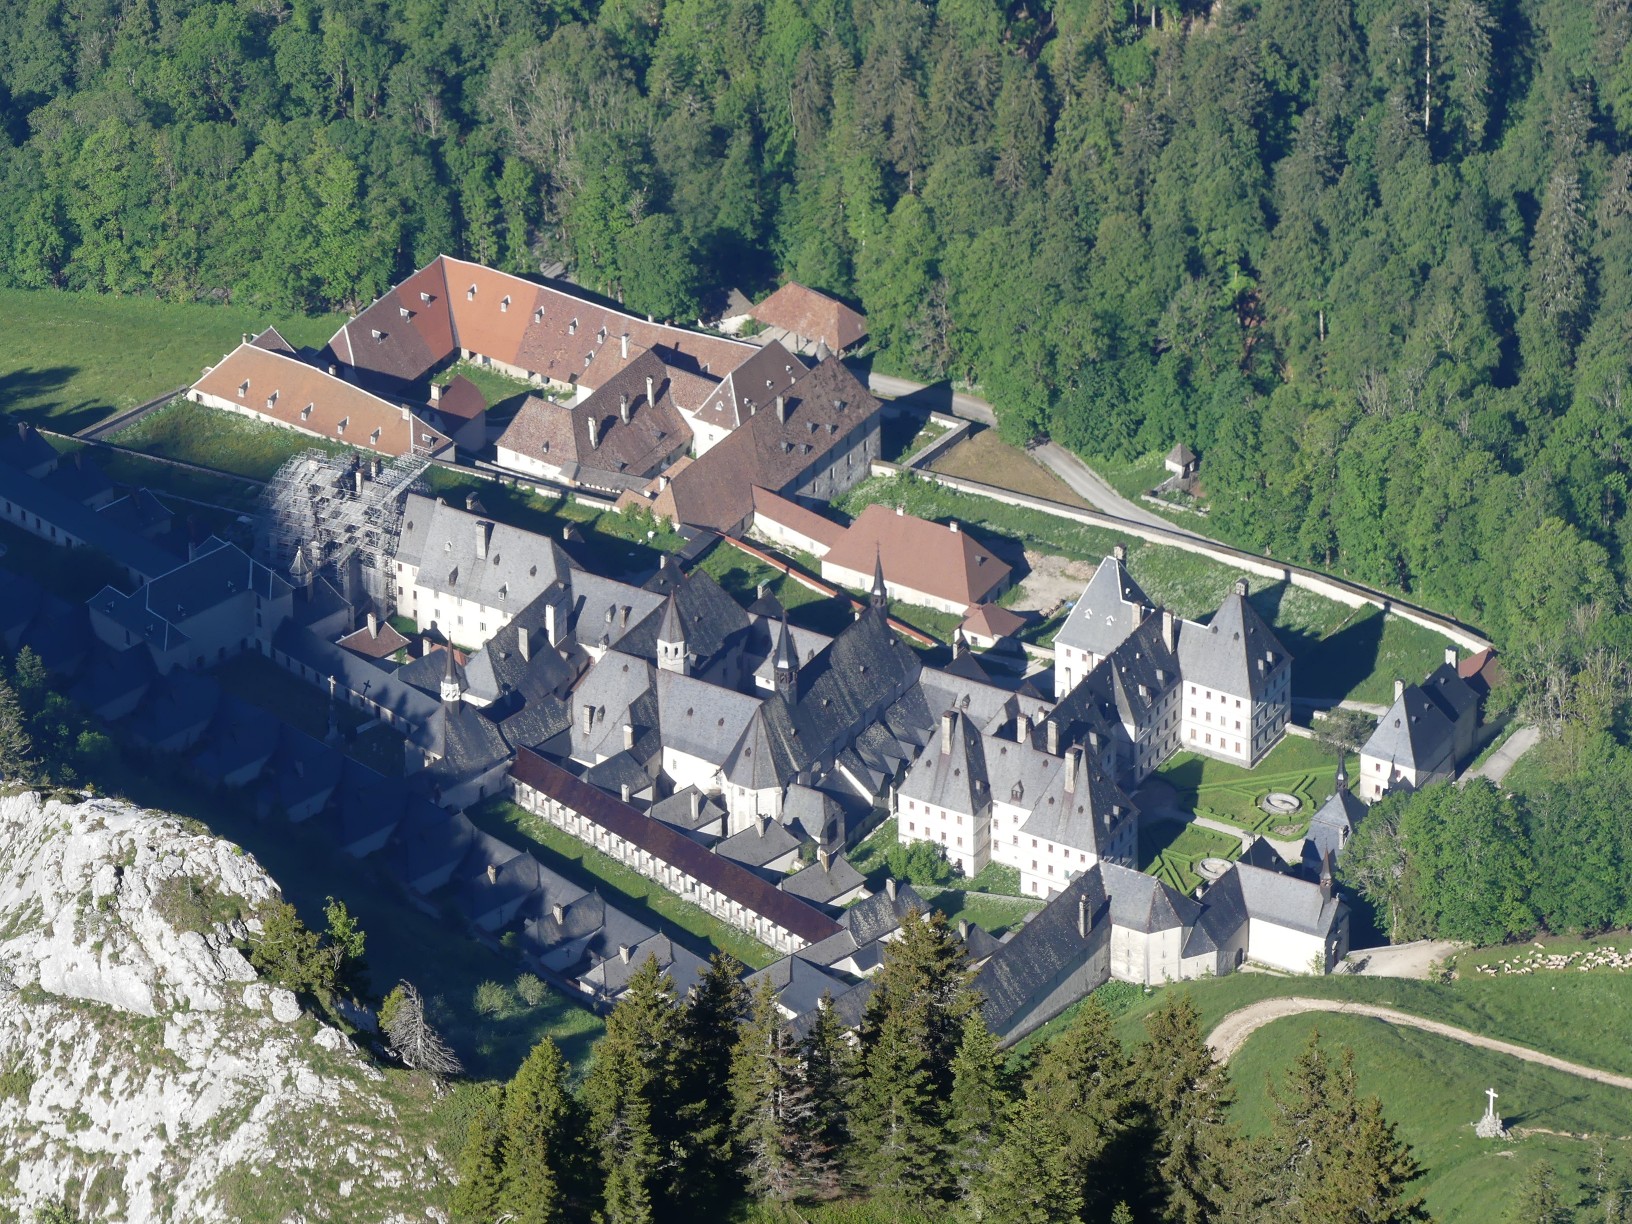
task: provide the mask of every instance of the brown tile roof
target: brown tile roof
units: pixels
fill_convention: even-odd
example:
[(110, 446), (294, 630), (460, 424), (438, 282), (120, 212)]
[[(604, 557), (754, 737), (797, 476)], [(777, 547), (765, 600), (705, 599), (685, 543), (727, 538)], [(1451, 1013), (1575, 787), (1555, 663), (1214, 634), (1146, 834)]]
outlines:
[(417, 446), (435, 455), (453, 445), (447, 437), (404, 408), (299, 360), (246, 343), (240, 345), (194, 384), (193, 391), (241, 407), (275, 423), (388, 456), (409, 453)]
[[(329, 344), (342, 361), (405, 381), (415, 380), (460, 349), (468, 350), (520, 369), (562, 382), (599, 386), (646, 348), (664, 347), (671, 365), (721, 376), (753, 353), (753, 345), (647, 321), (560, 290), (468, 262), (440, 256), (344, 325)], [(628, 356), (623, 356), (622, 335), (630, 336)]]
[(485, 398), (473, 382), (461, 375), (456, 375), (442, 390), (439, 397), (433, 401), (432, 407), (441, 414), (462, 422), (473, 420), (485, 413), (488, 407)]
[(757, 409), (740, 426), (673, 478), (654, 504), (655, 513), (691, 525), (729, 531), (752, 516), (754, 487), (781, 494), (794, 485), (850, 432), (878, 414), (881, 405), (837, 358), (829, 358), (801, 377), (784, 394), (786, 420), (779, 419), (774, 401)]
[(407, 649), (411, 643), (409, 639), (396, 630), (389, 622), (378, 623), (373, 633), (365, 626), (340, 639), (337, 644), (341, 647), (367, 658), (376, 659), (391, 658), (397, 651)]
[(815, 907), (779, 889), (743, 866), (714, 854), (669, 825), (641, 813), (524, 747), (520, 749), (510, 773), (518, 780), (586, 818), (806, 942), (813, 943), (839, 933), (839, 925)]
[(1006, 637), (1016, 632), (1025, 625), (1024, 618), (998, 605), (982, 603), (972, 607), (961, 626), (964, 630), (988, 637)]
[(696, 415), (703, 421), (728, 430), (737, 428), (750, 415), (749, 404), (762, 408), (773, 403), (776, 395), (783, 393), (805, 374), (807, 366), (779, 343), (771, 340), (724, 377), (713, 391), (704, 397)]
[(897, 585), (966, 605), (980, 602), (1010, 575), (1010, 568), (963, 530), (900, 513), (886, 505), (870, 504), (823, 559), (823, 563), (870, 575), (877, 560), (881, 560), (887, 586)]
[(863, 339), (868, 331), (865, 317), (845, 304), (791, 280), (754, 307), (749, 314), (765, 326), (780, 328), (809, 342), (824, 341), (833, 352), (841, 352)]
[(809, 539), (813, 539), (829, 548), (843, 536), (845, 529), (839, 524), (805, 507), (762, 488), (754, 487), (752, 491), (752, 503), (755, 516), (763, 516)]
[[(535, 396), (528, 398), (498, 442), (497, 446), (558, 465), (576, 477), (573, 468), (613, 473), (621, 486), (656, 474), (676, 452), (689, 446), (691, 430), (671, 397), (668, 370), (653, 352), (648, 351), (576, 406), (561, 405)], [(647, 379), (655, 390), (655, 404), (647, 399)], [(628, 422), (621, 417), (625, 400), (629, 411)], [(591, 422), (596, 423), (596, 437), (591, 440)]]
[(275, 327), (268, 327), (261, 333), (253, 337), (249, 342), (255, 346), (264, 350), (283, 354), (289, 356), (296, 356), (296, 351), (282, 336)]

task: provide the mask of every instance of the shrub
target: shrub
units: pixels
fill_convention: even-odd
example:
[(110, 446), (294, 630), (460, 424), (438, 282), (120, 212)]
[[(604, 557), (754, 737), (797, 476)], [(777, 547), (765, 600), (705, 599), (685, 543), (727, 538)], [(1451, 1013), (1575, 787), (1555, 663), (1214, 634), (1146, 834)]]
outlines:
[(479, 983), (474, 992), (473, 1006), (478, 1013), (491, 1018), (499, 1018), (510, 1011), (513, 1000), (509, 990), (501, 983), (489, 980)]
[(541, 1004), (547, 993), (547, 987), (536, 975), (525, 973), (518, 977), (515, 983), (515, 992), (528, 1007), (536, 1007)]

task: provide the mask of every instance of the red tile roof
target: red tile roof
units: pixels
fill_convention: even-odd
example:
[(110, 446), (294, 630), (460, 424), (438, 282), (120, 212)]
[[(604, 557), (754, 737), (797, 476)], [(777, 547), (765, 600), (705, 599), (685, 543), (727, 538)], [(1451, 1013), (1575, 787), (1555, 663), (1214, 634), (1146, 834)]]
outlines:
[(870, 504), (823, 559), (823, 563), (870, 576), (877, 560), (881, 560), (887, 586), (903, 587), (965, 605), (980, 603), (1009, 576), (1010, 567), (962, 530), (903, 514), (886, 505)]
[(410, 453), (415, 449), (435, 455), (452, 446), (451, 440), (407, 409), (292, 357), (245, 342), (194, 383), (192, 393), (220, 400), (283, 426), (386, 455)]
[(983, 603), (973, 607), (962, 623), (962, 628), (967, 632), (972, 632), (984, 637), (1006, 637), (1018, 631), (1025, 623), (1023, 618), (1007, 609), (997, 605)]
[(752, 503), (756, 517), (763, 516), (797, 534), (831, 548), (843, 535), (845, 529), (837, 523), (807, 508), (762, 488), (754, 487), (752, 491)]
[(753, 308), (750, 316), (764, 325), (782, 329), (809, 342), (824, 341), (833, 352), (841, 352), (862, 340), (868, 333), (866, 318), (845, 304), (791, 280)]

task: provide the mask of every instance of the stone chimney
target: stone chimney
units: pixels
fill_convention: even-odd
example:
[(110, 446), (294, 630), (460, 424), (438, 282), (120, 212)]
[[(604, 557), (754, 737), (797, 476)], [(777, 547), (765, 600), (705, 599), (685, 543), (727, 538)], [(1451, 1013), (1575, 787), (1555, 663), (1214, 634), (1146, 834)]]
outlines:
[(1404, 679), (1396, 678), (1394, 681), (1394, 701), (1399, 701), (1403, 695), (1405, 684)]
[(559, 925), (564, 923), (566, 912), (566, 906), (558, 902), (552, 905), (552, 917), (555, 923)]
[(498, 868), (493, 864), (489, 864), (486, 869), (487, 880), (491, 884), (496, 884)]
[(787, 420), (787, 415), (786, 396), (778, 394), (775, 401), (776, 411), (779, 422), (785, 424)]
[(1445, 650), (1445, 664), (1455, 669), (1458, 664), (1458, 655), (1457, 648), (1453, 645), (1448, 645)]
[(626, 805), (630, 804), (631, 794), (631, 785), (626, 782), (621, 784), (620, 789), (620, 797), (622, 802)]
[(374, 639), (378, 637), (378, 618), (376, 613), (372, 610), (368, 612), (366, 619), (367, 628), (370, 639)]
[(622, 359), (627, 360), (629, 353), (629, 334), (625, 331), (620, 338), (620, 355)]
[(1059, 733), (1059, 724), (1057, 720), (1049, 720), (1046, 724), (1046, 751), (1051, 755), (1059, 755), (1060, 750)]
[(1092, 930), (1092, 916), (1086, 894), (1078, 894), (1077, 925), (1079, 933), (1079, 937), (1086, 938)]
[(1120, 543), (1113, 546), (1112, 555), (1115, 560), (1120, 563), (1125, 563), (1126, 557), (1126, 546)]
[(956, 715), (954, 711), (948, 710), (941, 715), (940, 748), (941, 755), (946, 756), (951, 754)]
[(487, 521), (479, 521), (476, 525), (476, 556), (478, 560), (485, 560), (488, 555), (489, 547), (494, 524)]
[(1171, 609), (1163, 608), (1161, 616), (1161, 631), (1164, 644), (1170, 652), (1176, 651), (1176, 621)]
[(430, 389), (430, 402), (433, 406), (439, 404), (444, 394), (445, 390), (444, 385), (433, 383)]
[(618, 953), (621, 963), (628, 964), (631, 958), (632, 950), (631, 945), (619, 945)]
[(957, 521), (954, 520), (949, 523), (949, 530), (954, 534), (958, 534), (960, 529)]
[(1075, 794), (1077, 772), (1080, 766), (1081, 758), (1081, 748), (1074, 746), (1067, 750), (1065, 757), (1065, 771), (1064, 784), (1066, 795)]
[(1319, 887), (1322, 898), (1328, 900), (1332, 897), (1334, 884), (1332, 852), (1328, 849), (1322, 858), (1319, 880)]
[(892, 903), (897, 899), (897, 883), (893, 877), (887, 877), (885, 881), (885, 891), (888, 898)]
[(700, 816), (700, 802), (701, 796), (699, 791), (694, 786), (690, 793), (690, 818), (694, 825)]
[(824, 845), (819, 847), (816, 853), (817, 861), (821, 869), (825, 873), (831, 869), (832, 853), (830, 849)]
[(600, 434), (600, 423), (598, 418), (592, 415), (587, 420), (590, 448), (594, 449), (598, 447)]
[(649, 407), (655, 405), (655, 387), (654, 378), (648, 374), (645, 381), (646, 393), (646, 401)]
[(531, 635), (529, 626), (521, 625), (518, 629), (517, 636), (518, 650), (524, 662), (530, 662), (531, 654)]
[(582, 732), (586, 735), (590, 734), (593, 728), (595, 709), (593, 703), (584, 703), (582, 706)]
[(963, 942), (967, 943), (969, 935), (970, 926), (968, 920), (960, 918), (957, 925), (958, 936)]
[(762, 839), (766, 834), (770, 823), (769, 818), (762, 814), (756, 815), (756, 835)]
[(556, 604), (552, 602), (545, 605), (544, 613), (546, 637), (552, 646), (559, 645), (564, 635), (565, 619), (559, 612)]
[(1249, 585), (1247, 579), (1243, 577), (1236, 580), (1234, 587), (1235, 594), (1244, 598), (1249, 594)]
[(625, 722), (622, 727), (622, 738), (624, 751), (633, 751), (635, 740), (635, 732), (632, 724)]
[(622, 422), (626, 424), (630, 421), (630, 403), (628, 393), (621, 393), (619, 411)]

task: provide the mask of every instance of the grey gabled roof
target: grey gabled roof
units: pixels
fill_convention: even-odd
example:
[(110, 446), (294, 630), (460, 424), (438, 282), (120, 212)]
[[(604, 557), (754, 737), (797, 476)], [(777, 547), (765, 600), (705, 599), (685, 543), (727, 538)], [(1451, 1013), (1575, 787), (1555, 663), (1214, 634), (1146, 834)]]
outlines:
[(419, 747), (434, 745), (435, 731), (433, 721), (439, 709), (437, 700), (351, 652), (318, 636), (309, 629), (287, 622), (274, 635), (274, 647), (323, 678), (336, 677), (338, 683), (355, 692), (365, 692), (368, 700), (386, 709), (407, 725), (407, 737)]
[(387, 845), (385, 859), (386, 868), (405, 885), (456, 867), (469, 852), (476, 836), (475, 828), (464, 814), (448, 812), (426, 798), (416, 796), (407, 803), (402, 816)]
[(898, 883), (893, 899), (887, 887), (847, 908), (840, 916), (839, 921), (855, 940), (858, 947), (867, 945), (898, 929), (908, 913), (914, 910), (927, 914), (929, 906), (909, 883)]
[(1203, 910), (1199, 904), (1151, 876), (1109, 863), (1103, 863), (1099, 868), (1104, 888), (1110, 896), (1110, 919), (1115, 926), (1147, 934), (1192, 925)]
[[(1252, 919), (1323, 937), (1327, 936), (1338, 919), (1344, 905), (1337, 894), (1315, 883), (1294, 876), (1236, 863), (1220, 882), (1235, 876), (1247, 915)], [(1203, 896), (1204, 904), (1211, 900), (1216, 884)]]
[(1478, 696), (1467, 682), (1461, 678), (1455, 665), (1443, 662), (1426, 679), (1421, 687), (1427, 696), (1451, 722), (1455, 723), (1478, 706)]
[(994, 952), (974, 978), (974, 987), (984, 998), (982, 1012), (989, 1027), (999, 1033), (1010, 1027), (1014, 1017), (1032, 1005), (1040, 996), (1083, 962), (1096, 942), (1095, 930), (1105, 919), (1107, 899), (1100, 868), (1093, 868), (1074, 879), (1066, 888)]
[(1401, 768), (1426, 770), (1434, 766), (1449, 753), (1454, 730), (1449, 720), (1417, 685), (1408, 685), (1378, 723), (1377, 727), (1361, 750), (1362, 755), (1389, 762)]
[(780, 1005), (796, 1016), (815, 1009), (824, 995), (838, 996), (850, 989), (847, 981), (795, 954), (791, 954), (746, 977), (743, 982), (751, 990), (757, 989), (760, 980), (771, 981)]
[(1179, 630), (1178, 652), (1184, 683), (1237, 696), (1259, 698), (1282, 666), (1289, 662), (1288, 652), (1244, 594), (1244, 580), (1225, 599), (1206, 625), (1186, 621)]
[(801, 842), (781, 824), (773, 820), (763, 820), (756, 823), (714, 845), (716, 854), (750, 867), (762, 868), (771, 862), (797, 850)]
[(723, 766), (748, 728), (761, 703), (761, 699), (681, 674), (658, 669), (654, 677), (659, 720), (664, 748), (684, 753), (715, 765)]
[(648, 959), (655, 959), (663, 972), (669, 979), (677, 996), (683, 999), (706, 971), (708, 962), (661, 934), (656, 934), (630, 947), (627, 961), (620, 955), (610, 955), (593, 968), (580, 975), (580, 980), (593, 986), (605, 997), (614, 997), (623, 991), (630, 980)]
[(820, 905), (832, 904), (865, 884), (864, 878), (841, 853), (830, 856), (825, 868), (820, 861), (814, 862), (785, 877), (778, 885), (783, 891)]
[(959, 813), (974, 814), (988, 809), (993, 798), (986, 768), (981, 734), (962, 713), (950, 709), (942, 714), (939, 734), (912, 765), (900, 788), (900, 796)]
[(1113, 556), (1106, 556), (1101, 562), (1056, 636), (1056, 647), (1064, 645), (1100, 656), (1107, 655), (1129, 636), (1150, 613), (1153, 606), (1149, 598), (1128, 574), (1122, 562)]
[(1131, 800), (1104, 771), (1090, 753), (1073, 751), (1036, 797), (1030, 813), (1021, 826), (1021, 833), (1097, 856), (1102, 854), (1126, 821), (1135, 818), (1135, 809)]
[[(548, 537), (488, 519), (421, 495), (410, 494), (405, 503), (404, 522), (397, 546), (396, 560), (418, 567), (418, 583), (434, 591), (490, 607), (522, 609), (552, 583), (567, 576), (570, 562), (559, 546)], [(487, 534), (484, 556), (478, 556), (483, 531)]]

